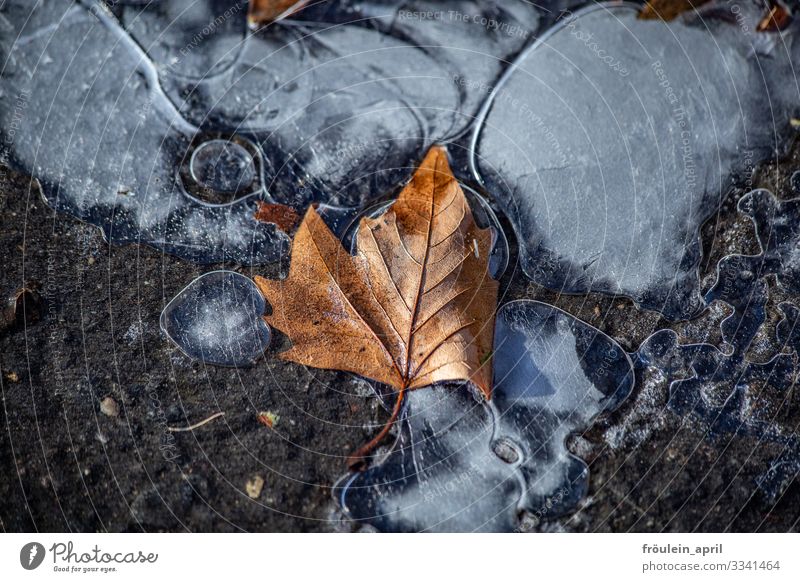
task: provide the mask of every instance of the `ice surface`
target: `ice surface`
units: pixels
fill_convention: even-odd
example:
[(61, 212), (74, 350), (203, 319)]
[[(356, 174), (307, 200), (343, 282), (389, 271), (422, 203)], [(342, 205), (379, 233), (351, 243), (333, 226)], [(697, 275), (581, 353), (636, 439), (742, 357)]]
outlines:
[(344, 478), (338, 487), (339, 500), (348, 518), (384, 531), (508, 531), (530, 527), (535, 522), (565, 514), (586, 493), (588, 466), (568, 452), (565, 442), (569, 434), (586, 428), (599, 413), (615, 408), (631, 391), (634, 375), (629, 357), (616, 343), (596, 329), (551, 306), (533, 301), (516, 301), (501, 307), (497, 317), (494, 359), (495, 386), (490, 404), (475, 398), (467, 385), (434, 386), (409, 393), (399, 437), (389, 456), (367, 470)]
[(256, 178), (256, 166), (253, 158), (243, 146), (231, 141), (217, 139), (204, 142), (195, 149), (190, 160), (190, 170), (192, 178), (199, 186), (215, 192), (226, 194), (235, 193), (252, 185)]
[(486, 94), (484, 87), (498, 77), (509, 58), (523, 47), (539, 24), (539, 9), (524, 1), (504, 3), (502, 7), (491, 1), (334, 3), (251, 33), (247, 30), (245, 4), (218, 0), (166, 0), (152, 3), (83, 1), (53, 5), (13, 0), (0, 5), (0, 26), (12, 32), (0, 41), (0, 90), (4, 101), (22, 95), (26, 114), (15, 118), (14, 107), (0, 109), (0, 126), (10, 163), (40, 179), (47, 200), (57, 208), (102, 227), (109, 240), (144, 242), (198, 262), (235, 261), (246, 265), (272, 261), (288, 252), (288, 238), (274, 227), (253, 220), (257, 199), (291, 205), (301, 214), (311, 201), (365, 208), (407, 178), (430, 145), (465, 133)]
[(677, 336), (670, 330), (663, 330), (650, 337), (635, 355), (636, 368), (654, 367), (662, 371), (670, 387), (669, 408), (679, 415), (692, 415), (708, 425), (710, 436), (735, 435), (748, 435), (779, 442), (789, 442), (779, 429), (754, 404), (756, 396), (769, 385), (769, 390), (786, 391), (792, 386), (794, 370), (793, 356), (789, 354), (779, 354), (766, 363), (753, 363), (738, 354), (728, 355), (711, 344), (678, 345)]
[[(738, 204), (739, 212), (749, 217), (754, 225), (760, 249), (757, 255), (729, 255), (718, 261), (716, 282), (706, 294), (706, 301), (721, 300), (734, 307), (734, 314), (722, 323), (723, 338), (735, 348), (737, 354), (744, 354), (758, 329), (766, 318), (765, 308), (768, 296), (766, 276), (775, 276), (777, 283), (786, 293), (796, 296), (800, 293), (800, 198), (780, 201), (769, 190), (759, 189), (750, 192), (741, 198)], [(790, 312), (794, 307), (789, 303), (784, 303), (784, 313)], [(782, 343), (789, 341), (790, 335), (784, 328), (778, 328), (786, 333)]]
[(492, 450), (494, 424), (491, 410), (473, 397), (467, 387), (459, 385), (431, 386), (409, 394), (400, 437), (389, 458), (379, 465), (346, 478), (342, 484), (341, 501), (348, 517), (361, 523), (371, 525), (382, 531), (501, 531), (513, 529), (516, 519), (517, 504), (522, 488), (518, 473), (513, 467), (500, 459)]
[(800, 351), (800, 309), (791, 302), (783, 302), (778, 306), (784, 318), (777, 324), (775, 342), (778, 353), (766, 362), (751, 362), (749, 351), (766, 319), (766, 308), (769, 292), (766, 278), (776, 276), (777, 285), (793, 295), (799, 293), (796, 254), (800, 239), (800, 199), (781, 201), (765, 190), (754, 190), (739, 200), (738, 209), (753, 221), (762, 251), (755, 255), (729, 255), (718, 262), (716, 282), (706, 294), (706, 302), (721, 301), (733, 307), (734, 313), (721, 323), (722, 336), (731, 349), (724, 351), (710, 344), (679, 345), (676, 333), (669, 330), (659, 331), (644, 342), (633, 358), (638, 369), (657, 368), (669, 386), (669, 408), (679, 415), (692, 417), (707, 425), (710, 437), (714, 439), (746, 436), (784, 447), (770, 468), (758, 478), (757, 484), (773, 500), (782, 492), (800, 468), (800, 441), (794, 431), (776, 422), (776, 414), (788, 399), (794, 386), (797, 372), (797, 355)]
[(519, 241), (523, 271), (536, 282), (556, 290), (579, 293), (591, 291), (625, 295), (673, 320), (692, 317), (702, 308), (697, 269), (701, 251), (698, 234), (701, 224), (717, 210), (735, 176), (741, 177), (785, 142), (789, 116), (799, 97), (790, 58), (794, 45), (794, 31), (778, 35), (753, 32), (754, 4), (736, 4), (741, 18), (685, 18), (670, 22), (636, 20), (637, 6), (610, 4), (592, 7), (561, 23), (524, 52), (507, 73), (485, 107), (474, 137), (472, 168), (511, 220)]
[[(750, 362), (739, 352), (729, 355), (709, 344), (680, 345), (674, 332), (665, 329), (651, 336), (634, 356), (637, 369), (653, 368), (660, 371), (669, 388), (668, 408), (682, 417), (691, 417), (705, 426), (707, 437), (724, 448), (734, 438), (746, 437), (759, 445), (775, 444), (780, 452), (767, 470), (756, 478), (756, 483), (766, 497), (774, 502), (785, 490), (800, 470), (800, 440), (792, 429), (781, 426), (776, 417), (775, 401), (785, 404), (793, 389), (796, 370), (796, 354), (778, 354), (765, 363)], [(744, 329), (756, 331), (749, 323)]]
[(760, 254), (752, 257), (739, 255), (734, 255), (721, 261), (718, 270), (717, 288), (724, 283), (724, 273), (736, 264), (740, 271), (750, 271), (753, 275), (753, 279), (769, 274), (776, 275), (778, 282), (785, 291), (793, 295), (800, 295), (800, 226), (800, 198), (780, 201), (769, 190), (759, 189), (746, 194), (738, 203), (738, 211), (750, 217), (753, 222), (761, 250)]
[(758, 255), (729, 255), (718, 261), (716, 282), (704, 297), (708, 304), (715, 300), (723, 301), (734, 308), (734, 313), (722, 322), (721, 328), (725, 341), (732, 346), (738, 356), (745, 354), (758, 329), (765, 320), (768, 295), (767, 282), (763, 279), (768, 275), (777, 275), (780, 281), (787, 281), (791, 286), (795, 279), (791, 271), (800, 267), (792, 265), (791, 258), (800, 230), (792, 216), (797, 216), (797, 203), (787, 203), (786, 210), (767, 190), (755, 190), (742, 197), (738, 204), (739, 212), (748, 216), (753, 220), (761, 251)]
[(215, 271), (203, 275), (195, 280), (179, 293), (164, 309), (161, 315), (161, 329), (189, 357), (208, 364), (240, 367), (252, 365), (269, 345), (271, 337), (270, 329), (261, 316), (265, 313), (265, 301), (253, 282), (247, 277), (231, 271)]
[[(101, 226), (109, 239), (120, 242), (146, 242), (173, 253), (202, 262), (229, 260), (248, 263), (275, 259), (288, 250), (288, 238), (274, 227), (254, 221), (255, 201), (250, 199), (231, 204), (208, 205), (186, 193), (179, 170), (188, 163), (196, 143), (204, 141), (197, 128), (179, 116), (170, 100), (162, 93), (154, 67), (100, 4), (59, 3), (59, 11), (47, 3), (27, 4), (23, 11), (15, 1), (2, 6), (6, 18), (11, 17), (18, 35), (11, 53), (18, 65), (12, 73), (2, 72), (0, 88), (4, 94), (25, 96), (26, 106), (10, 145), (11, 162), (40, 179), (46, 199), (58, 209)], [(11, 125), (12, 110), (1, 108), (0, 124), (5, 134)], [(34, 24), (23, 24), (33, 5)]]

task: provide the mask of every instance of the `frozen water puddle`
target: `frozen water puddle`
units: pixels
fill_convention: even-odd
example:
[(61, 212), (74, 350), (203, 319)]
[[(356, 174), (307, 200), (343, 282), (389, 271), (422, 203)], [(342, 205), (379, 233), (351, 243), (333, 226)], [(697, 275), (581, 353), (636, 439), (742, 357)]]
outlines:
[(163, 331), (188, 357), (212, 365), (239, 367), (252, 365), (270, 344), (271, 330), (261, 317), (265, 311), (265, 300), (250, 278), (231, 271), (215, 271), (201, 276), (180, 292), (162, 311), (160, 322)]
[(58, 209), (100, 226), (109, 240), (120, 242), (143, 242), (198, 262), (234, 261), (245, 265), (274, 261), (288, 251), (288, 237), (274, 226), (253, 220), (257, 199), (291, 205), (301, 213), (311, 201), (363, 208), (404, 180), (428, 145), (463, 134), (508, 58), (522, 49), (540, 22), (538, 10), (525, 1), (499, 4), (485, 0), (451, 2), (391, 2), (331, 3), (298, 13), (296, 18), (248, 32), (244, 4), (207, 0), (103, 3), (95, 0), (49, 3), (10, 0), (0, 5), (0, 30), (8, 31), (0, 45), (0, 98), (22, 106), (0, 108), (0, 131), (9, 147), (8, 162), (40, 179), (46, 199)]
[[(635, 21), (635, 7), (606, 4), (575, 16), (525, 51), (492, 93), (505, 61), (520, 51), (547, 19), (527, 2), (373, 2), (316, 4), (291, 19), (250, 34), (237, 4), (212, 0), (163, 0), (144, 7), (138, 2), (34, 3), (12, 0), (0, 5), (0, 100), (0, 130), (10, 163), (40, 179), (46, 199), (57, 209), (100, 226), (112, 242), (143, 242), (198, 262), (264, 263), (286, 255), (290, 239), (274, 226), (253, 220), (257, 199), (288, 204), (300, 210), (319, 201), (341, 238), (361, 212), (404, 180), (429, 144), (467, 136), (474, 116), (481, 112), (472, 147), (472, 169), (509, 217), (518, 237), (525, 274), (545, 286), (570, 292), (622, 293), (672, 319), (688, 318), (714, 298), (731, 303), (736, 313), (722, 327), (732, 354), (707, 345), (679, 346), (672, 332), (658, 332), (635, 355), (636, 366), (667, 370), (673, 411), (705, 417), (719, 434), (750, 434), (787, 445), (761, 483), (769, 491), (799, 467), (796, 440), (751, 414), (757, 385), (788, 389), (795, 370), (792, 354), (780, 354), (767, 364), (751, 364), (743, 356), (764, 319), (767, 274), (776, 274), (780, 284), (797, 292), (795, 205), (755, 192), (742, 209), (781, 236), (765, 239), (761, 258), (729, 257), (720, 263), (720, 282), (702, 299), (697, 288), (698, 228), (717, 208), (733, 177), (743, 175), (782, 142), (790, 101), (798, 99), (788, 51), (795, 53), (793, 32), (757, 34), (748, 2), (739, 3), (748, 29), (720, 18), (668, 23)], [(466, 387), (436, 386), (410, 394), (398, 441), (383, 462), (340, 483), (339, 500), (350, 519), (384, 530), (512, 530), (571, 510), (586, 490), (587, 466), (568, 452), (564, 439), (619, 403), (632, 390), (633, 374), (629, 358), (608, 336), (554, 308), (528, 301), (507, 304), (497, 314), (495, 395), (490, 405), (474, 400)], [(216, 271), (194, 281), (165, 308), (160, 321), (165, 332), (188, 356), (214, 365), (251, 365), (270, 343), (263, 299), (246, 276)], [(798, 307), (786, 303), (778, 340), (798, 351)], [(508, 260), (507, 248), (491, 269), (500, 273)]]
[(746, 296), (752, 294), (751, 288), (757, 285), (766, 275), (775, 275), (778, 283), (787, 293), (800, 296), (800, 255), (797, 248), (800, 243), (800, 198), (782, 201), (777, 199), (769, 190), (759, 189), (746, 194), (738, 203), (738, 211), (753, 220), (761, 251), (758, 255), (732, 255), (722, 259), (717, 268), (717, 282), (709, 293), (709, 300), (718, 298), (732, 304), (737, 296)]
[(634, 356), (636, 369), (656, 368), (663, 373), (669, 388), (668, 408), (678, 415), (694, 417), (706, 426), (708, 438), (722, 446), (733, 438), (748, 437), (760, 445), (775, 444), (780, 452), (766, 471), (756, 478), (756, 484), (770, 500), (775, 501), (800, 471), (800, 442), (792, 427), (781, 426), (778, 413), (793, 389), (796, 370), (796, 354), (779, 354), (766, 363), (749, 362), (739, 354), (729, 356), (711, 344), (679, 345), (675, 334), (668, 329), (652, 335)]
[(699, 228), (718, 208), (736, 176), (741, 178), (785, 140), (790, 108), (799, 99), (790, 60), (797, 55), (794, 27), (783, 34), (754, 32), (759, 12), (753, 3), (737, 3), (736, 15), (724, 6), (702, 19), (683, 18), (669, 23), (636, 20), (637, 7), (623, 4), (594, 6), (557, 25), (528, 48), (506, 73), (484, 108), (473, 138), (472, 168), (510, 219), (519, 240), (523, 271), (533, 280), (552, 289), (577, 293), (593, 291), (630, 296), (643, 308), (656, 310), (673, 320), (690, 318), (702, 308), (697, 269), (700, 256)]
[[(463, 386), (438, 387), (411, 393), (398, 441), (385, 459), (365, 473), (347, 477), (340, 483), (339, 500), (349, 518), (382, 530), (515, 530), (532, 526), (539, 520), (557, 517), (573, 508), (585, 491), (587, 467), (569, 454), (563, 442), (568, 434), (588, 426), (596, 414), (613, 408), (630, 393), (633, 377), (625, 355), (616, 344), (591, 327), (554, 308), (535, 302), (519, 301), (500, 308), (496, 327), (495, 396), (490, 406), (475, 400)], [(746, 356), (766, 318), (768, 291), (766, 277), (775, 276), (778, 285), (791, 296), (800, 293), (796, 252), (800, 239), (800, 199), (781, 201), (765, 190), (755, 190), (741, 199), (738, 209), (753, 220), (762, 251), (754, 256), (732, 255), (720, 260), (716, 284), (704, 296), (706, 304), (719, 299), (733, 307), (733, 314), (720, 324), (725, 350), (709, 344), (680, 345), (673, 330), (661, 330), (650, 337), (632, 357), (635, 370), (657, 369), (669, 385), (669, 410), (682, 417), (692, 416), (707, 426), (709, 438), (723, 444), (733, 438), (745, 437), (776, 447), (779, 452), (755, 482), (768, 499), (775, 502), (800, 471), (800, 441), (792, 427), (781, 426), (778, 413), (794, 387), (800, 343), (800, 307), (786, 301), (779, 306), (784, 317), (775, 330), (778, 353), (767, 362), (752, 362)], [(522, 510), (529, 516), (519, 522)]]
[[(288, 238), (272, 225), (258, 224), (252, 217), (256, 202), (245, 197), (260, 190), (259, 181), (252, 177), (264, 172), (260, 154), (245, 139), (229, 139), (225, 132), (205, 134), (178, 114), (174, 105), (160, 88), (157, 70), (101, 3), (36, 3), (11, 1), (0, 7), (0, 16), (15, 33), (9, 54), (0, 55), (13, 60), (14, 68), (1, 71), (0, 88), (4, 100), (19, 98), (26, 104), (21, 116), (5, 106), (0, 113), (0, 125), (10, 147), (10, 162), (39, 179), (46, 199), (57, 209), (100, 226), (108, 239), (118, 242), (144, 242), (198, 262), (229, 260), (247, 262), (274, 259), (288, 249)], [(202, 142), (223, 139), (201, 151)], [(218, 164), (216, 169), (205, 168), (206, 164)]]
[(703, 21), (666, 23), (635, 21), (635, 6), (607, 4), (579, 13), (525, 50), (498, 84), (508, 61), (549, 25), (564, 3), (492, 2), (487, 0), (333, 3), (315, 3), (289, 19), (255, 32), (248, 31), (243, 5), (215, 0), (165, 0), (150, 3), (89, 0), (51, 5), (12, 0), (0, 6), (1, 54), (0, 96), (13, 106), (0, 110), (0, 129), (12, 164), (40, 179), (47, 200), (56, 208), (101, 226), (110, 241), (144, 242), (198, 262), (265, 263), (286, 255), (290, 244), (285, 232), (253, 219), (257, 199), (291, 205), (301, 213), (310, 202), (366, 208), (410, 174), (420, 154), (433, 142), (466, 140), (480, 112), (472, 150), (474, 171), (509, 217), (520, 241), (524, 272), (539, 283), (568, 292), (599, 291), (624, 294), (672, 319), (691, 317), (704, 305), (697, 289), (698, 227), (718, 206), (732, 176), (744, 173), (782, 140), (787, 103), (798, 97), (788, 61), (795, 33), (754, 33), (758, 13), (748, 1), (736, 4), (747, 27), (718, 16)]
[(722, 336), (727, 346), (725, 351), (709, 344), (678, 345), (676, 334), (668, 330), (658, 332), (648, 339), (634, 356), (635, 367), (643, 370), (649, 367), (660, 369), (670, 386), (668, 407), (681, 416), (692, 415), (707, 424), (710, 438), (721, 439), (744, 436), (779, 445), (780, 452), (768, 470), (756, 480), (769, 499), (775, 500), (800, 470), (800, 442), (793, 427), (781, 426), (779, 413), (782, 406), (789, 404), (797, 373), (797, 357), (800, 352), (800, 307), (787, 301), (778, 306), (783, 316), (776, 329), (775, 345), (778, 353), (767, 362), (751, 362), (746, 356), (767, 316), (768, 287), (765, 278), (775, 275), (777, 285), (790, 295), (800, 295), (800, 265), (797, 258), (797, 249), (800, 244), (800, 198), (780, 201), (767, 190), (754, 190), (739, 200), (738, 209), (753, 221), (761, 248), (758, 255), (730, 255), (719, 261), (715, 285), (705, 295), (707, 303), (718, 299), (733, 307), (734, 313), (721, 323)]
[(503, 306), (497, 316), (494, 361), (495, 384), (491, 404), (475, 399), (465, 385), (434, 386), (409, 393), (398, 438), (387, 457), (362, 473), (347, 476), (338, 484), (338, 498), (347, 518), (383, 531), (510, 531), (530, 527), (539, 519), (558, 517), (573, 508), (587, 490), (588, 466), (568, 452), (565, 442), (570, 433), (585, 429), (599, 413), (613, 409), (632, 391), (633, 371), (629, 356), (605, 334), (553, 307), (534, 301), (516, 301)]

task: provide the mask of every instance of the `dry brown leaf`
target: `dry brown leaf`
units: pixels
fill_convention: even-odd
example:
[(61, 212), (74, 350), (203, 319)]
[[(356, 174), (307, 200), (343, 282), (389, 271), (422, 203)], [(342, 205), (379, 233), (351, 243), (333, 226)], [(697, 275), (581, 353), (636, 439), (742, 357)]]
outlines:
[(788, 26), (792, 19), (791, 15), (785, 7), (778, 3), (774, 3), (767, 14), (762, 18), (757, 27), (757, 31), (762, 32), (777, 32), (783, 30)]
[(253, 218), (260, 222), (277, 224), (275, 225), (284, 232), (291, 233), (294, 228), (299, 221), (300, 217), (296, 211), (290, 207), (282, 204), (257, 201), (257, 208)]
[(307, 0), (250, 0), (248, 15), (248, 21), (251, 26), (256, 26), (268, 24), (286, 17), (301, 9), (307, 2)]
[[(641, 19), (660, 19), (666, 21), (672, 20), (681, 14), (692, 10), (712, 1), (710, 0), (648, 0), (637, 16)], [(755, 28), (760, 32), (775, 32), (785, 29), (791, 21), (792, 17), (786, 7), (776, 0), (772, 0), (768, 11)]]
[(265, 321), (288, 336), (293, 346), (280, 357), (308, 366), (353, 372), (394, 387), (399, 392), (392, 418), (381, 433), (358, 453), (365, 454), (384, 437), (399, 411), (405, 391), (444, 381), (470, 380), (487, 399), (491, 397), (491, 371), (490, 360), (498, 283), (487, 274), (492, 232), (477, 227), (463, 192), (450, 169), (444, 148), (434, 147), (391, 207), (381, 217), (361, 219), (357, 235), (357, 255), (351, 257), (312, 206), (307, 212), (295, 236), (289, 274), (283, 282), (254, 277), (258, 287), (275, 310)]
[(681, 14), (691, 10), (709, 2), (709, 0), (648, 0), (645, 5), (639, 13), (638, 17), (641, 19), (661, 19), (667, 21), (672, 20)]

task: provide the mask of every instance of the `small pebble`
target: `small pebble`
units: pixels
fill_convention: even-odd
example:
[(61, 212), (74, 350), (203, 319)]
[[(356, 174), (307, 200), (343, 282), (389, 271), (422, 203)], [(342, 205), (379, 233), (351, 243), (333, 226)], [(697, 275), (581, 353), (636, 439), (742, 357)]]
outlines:
[(256, 499), (260, 496), (265, 482), (263, 478), (259, 475), (255, 475), (248, 480), (245, 486), (246, 491), (248, 495), (251, 499)]
[(492, 444), (493, 452), (503, 461), (509, 464), (513, 464), (519, 461), (520, 457), (520, 454), (516, 446), (506, 439), (499, 439)]
[(115, 400), (109, 396), (107, 396), (101, 401), (100, 406), (100, 410), (104, 415), (112, 417), (117, 417), (119, 414), (119, 407)]

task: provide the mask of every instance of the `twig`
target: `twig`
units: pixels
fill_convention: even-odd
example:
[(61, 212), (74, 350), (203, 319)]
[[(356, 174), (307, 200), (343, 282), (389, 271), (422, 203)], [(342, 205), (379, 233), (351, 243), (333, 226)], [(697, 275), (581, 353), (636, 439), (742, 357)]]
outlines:
[(217, 418), (225, 415), (225, 412), (218, 412), (205, 419), (187, 427), (167, 427), (168, 432), (189, 432), (194, 430), (216, 419)]

